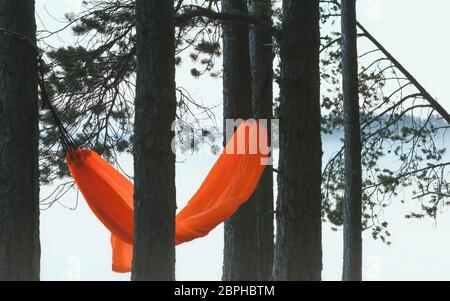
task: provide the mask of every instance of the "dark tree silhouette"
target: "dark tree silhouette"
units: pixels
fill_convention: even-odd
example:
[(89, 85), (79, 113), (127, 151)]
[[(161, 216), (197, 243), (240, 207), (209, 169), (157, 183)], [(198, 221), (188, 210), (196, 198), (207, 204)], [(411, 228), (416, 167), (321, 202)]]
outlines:
[(137, 74), (135, 107), (134, 142), (135, 198), (134, 202), (135, 214), (135, 222), (134, 229), (135, 233), (132, 275), (132, 280), (175, 280), (175, 215), (176, 205), (175, 182), (175, 155), (171, 148), (172, 141), (174, 134), (171, 130), (172, 123), (175, 119), (176, 100), (175, 91), (175, 43), (174, 20), (174, 5), (173, 0), (162, 1), (158, 0), (136, 0), (137, 56)]
[(343, 280), (348, 281), (362, 281), (362, 187), (361, 144), (359, 104), (359, 91), (357, 37), (356, 4), (356, 0), (341, 0), (342, 54), (343, 96), (343, 100), (345, 139), (345, 186), (343, 218), (344, 224), (344, 247)]
[(281, 64), (281, 95), (279, 111), (280, 127), (280, 150), (278, 184), (278, 195), (276, 216), (277, 220), (277, 232), (275, 248), (274, 275), (274, 280), (320, 280), (322, 267), (321, 222), (321, 162), (322, 156), (321, 133), (320, 92), (319, 53), (320, 42), (319, 21), (319, 0), (283, 0), (283, 30), (280, 48)]
[[(273, 90), (272, 86), (273, 78), (273, 58), (274, 58), (271, 33), (254, 26), (250, 26), (250, 50), (252, 81), (252, 109), (254, 118), (259, 119), (271, 120), (273, 107)], [(273, 170), (269, 167), (264, 170), (257, 188), (250, 201), (255, 203), (256, 208), (257, 228), (256, 236), (257, 240), (257, 280), (269, 280), (272, 274), (273, 262), (274, 232), (274, 215), (273, 192)], [(248, 4), (250, 16), (261, 19), (268, 24), (272, 24), (272, 9), (271, 0), (250, 0)]]
[(40, 275), (39, 206), (38, 138), (38, 110), (37, 77), (36, 29), (34, 13), (34, 0), (20, 1), (0, 0), (0, 280), (39, 280)]
[[(252, 92), (251, 71), (249, 51), (249, 30), (247, 24), (234, 22), (223, 24), (223, 95), (224, 117), (224, 131), (226, 119), (247, 119), (251, 117)], [(254, 201), (250, 201), (243, 205), (229, 220), (225, 222), (224, 231), (224, 241), (223, 280), (253, 280), (257, 279), (257, 263), (256, 216), (256, 205)], [(247, 1), (237, 0), (221, 0), (222, 13), (240, 12), (241, 14), (247, 12)]]

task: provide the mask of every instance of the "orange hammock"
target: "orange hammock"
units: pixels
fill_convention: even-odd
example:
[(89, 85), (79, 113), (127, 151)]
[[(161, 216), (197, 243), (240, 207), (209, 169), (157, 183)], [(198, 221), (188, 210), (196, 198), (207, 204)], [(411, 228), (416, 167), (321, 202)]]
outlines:
[[(247, 121), (241, 124), (198, 190), (185, 207), (176, 215), (176, 229), (175, 240), (177, 245), (206, 235), (213, 229), (233, 215), (242, 204), (246, 202), (253, 193), (268, 160), (267, 130), (259, 122)], [(78, 187), (92, 211), (111, 233), (112, 257), (112, 269), (116, 272), (127, 272), (131, 271), (133, 235), (133, 185), (129, 180), (93, 151), (76, 148), (69, 151), (66, 158), (71, 173)]]

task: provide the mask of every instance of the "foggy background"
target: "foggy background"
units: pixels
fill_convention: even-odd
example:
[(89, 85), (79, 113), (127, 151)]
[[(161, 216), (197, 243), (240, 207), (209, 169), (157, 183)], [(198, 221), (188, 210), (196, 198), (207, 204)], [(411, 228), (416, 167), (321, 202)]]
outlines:
[[(450, 0), (421, 1), (417, 0), (358, 0), (358, 19), (438, 100), (446, 109), (450, 110), (450, 99), (448, 91), (450, 84), (450, 60), (443, 60), (450, 52), (450, 41), (445, 38), (450, 22), (447, 14), (450, 9)], [(447, 209), (443, 209), (436, 219), (410, 220), (403, 218), (408, 212), (420, 210), (420, 202), (405, 196), (406, 205), (395, 201), (384, 211), (384, 217), (390, 224), (392, 245), (388, 246), (371, 238), (370, 231), (364, 234), (364, 265), (363, 276), (365, 280), (450, 280), (450, 242), (450, 215)], [(46, 280), (129, 280), (130, 274), (119, 274), (111, 272), (111, 251), (108, 230), (95, 218), (80, 194), (76, 211), (64, 207), (75, 207), (78, 192), (74, 191), (64, 197), (59, 204), (41, 212), (41, 242), (42, 250), (41, 279)], [(220, 225), (206, 237), (177, 246), (176, 280), (220, 280), (222, 272), (223, 230)], [(192, 155), (177, 155), (178, 163), (176, 169), (177, 199), (178, 209), (182, 208), (197, 189), (217, 158), (206, 150)], [(190, 66), (187, 60), (177, 70), (177, 85), (187, 87), (195, 98), (211, 105), (220, 105), (215, 111), (219, 125), (221, 121), (222, 84), (221, 79), (213, 79), (207, 76), (195, 80), (190, 74)], [(323, 280), (340, 280), (342, 265), (342, 231), (331, 231), (331, 225), (323, 224)], [(80, 0), (36, 0), (37, 20), (38, 28), (57, 29), (65, 25), (61, 21), (66, 13), (80, 11)], [(73, 41), (69, 30), (51, 38), (52, 46), (68, 45)], [(324, 141), (324, 162), (337, 148), (337, 137), (326, 137)], [(127, 173), (133, 174), (132, 156), (124, 156), (119, 159)], [(49, 187), (41, 187), (41, 198), (47, 195), (54, 189), (54, 185)]]

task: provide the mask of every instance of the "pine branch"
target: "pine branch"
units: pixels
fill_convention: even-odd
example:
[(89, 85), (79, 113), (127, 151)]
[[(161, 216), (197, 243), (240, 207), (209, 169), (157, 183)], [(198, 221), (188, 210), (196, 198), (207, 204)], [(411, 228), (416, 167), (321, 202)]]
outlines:
[(442, 105), (433, 97), (431, 95), (414, 77), (386, 48), (377, 40), (358, 22), (357, 25), (363, 32), (365, 37), (366, 37), (391, 61), (418, 90), (421, 94), (440, 115), (450, 124), (450, 115)]
[(236, 12), (231, 13), (227, 12), (218, 12), (198, 6), (194, 5), (191, 5), (183, 7), (184, 12), (181, 14), (175, 17), (175, 24), (179, 26), (187, 22), (191, 19), (199, 17), (205, 17), (209, 19), (224, 22), (231, 22), (246, 23), (251, 24), (261, 29), (270, 32), (278, 41), (281, 37), (281, 31), (277, 29), (270, 24), (263, 20), (259, 18)]

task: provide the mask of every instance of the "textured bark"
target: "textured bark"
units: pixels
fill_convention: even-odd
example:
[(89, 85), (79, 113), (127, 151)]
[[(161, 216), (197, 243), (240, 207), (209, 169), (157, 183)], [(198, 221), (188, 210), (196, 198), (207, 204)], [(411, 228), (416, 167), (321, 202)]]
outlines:
[[(259, 28), (252, 26), (250, 28), (250, 51), (252, 82), (252, 105), (253, 117), (259, 119), (265, 119), (269, 121), (272, 119), (273, 93), (272, 83), (273, 77), (273, 60), (272, 37), (270, 33)], [(255, 202), (256, 210), (256, 217), (257, 229), (256, 233), (257, 245), (257, 280), (269, 280), (272, 274), (273, 264), (274, 230), (273, 178), (272, 168), (267, 167), (263, 174), (256, 190), (250, 201)], [(272, 24), (272, 17), (271, 0), (250, 0), (248, 4), (250, 16), (261, 19), (268, 24)]]
[(37, 55), (34, 48), (36, 31), (33, 0), (20, 1), (8, 0), (0, 0), (0, 47), (0, 280), (39, 280), (40, 268), (39, 211), (38, 140), (37, 70)]
[(343, 281), (361, 281), (362, 277), (362, 186), (361, 153), (361, 143), (358, 88), (358, 66), (357, 43), (356, 4), (356, 0), (342, 0), (341, 6), (342, 46), (343, 94), (345, 129), (345, 185), (344, 208), (344, 248)]
[(135, 177), (135, 197), (134, 201), (135, 215), (135, 234), (132, 273), (132, 280), (175, 280), (175, 214), (176, 206), (175, 183), (175, 155), (171, 149), (171, 144), (174, 134), (171, 130), (171, 125), (175, 118), (176, 99), (175, 94), (174, 5), (173, 0), (136, 0), (137, 20), (137, 75), (135, 108), (136, 112), (135, 119), (134, 167)]
[(280, 152), (278, 181), (277, 218), (277, 233), (275, 249), (275, 258), (273, 279), (278, 280), (320, 280), (322, 264), (321, 227), (321, 165), (322, 151), (321, 144), (320, 99), (319, 49), (320, 43), (319, 20), (319, 0), (283, 0), (283, 29), (281, 45), (281, 91), (280, 114)]
[[(230, 23), (223, 24), (223, 91), (224, 121), (227, 119), (248, 119), (251, 115), (251, 104), (252, 100), (251, 91), (251, 75), (249, 51), (249, 36), (248, 25), (240, 23)], [(256, 222), (256, 211), (255, 202), (249, 201), (238, 210), (229, 220), (225, 222), (224, 231), (224, 247), (223, 280), (257, 280), (257, 259)], [(246, 1), (240, 0), (221, 0), (222, 12), (229, 12), (238, 11), (242, 13), (247, 11)]]

